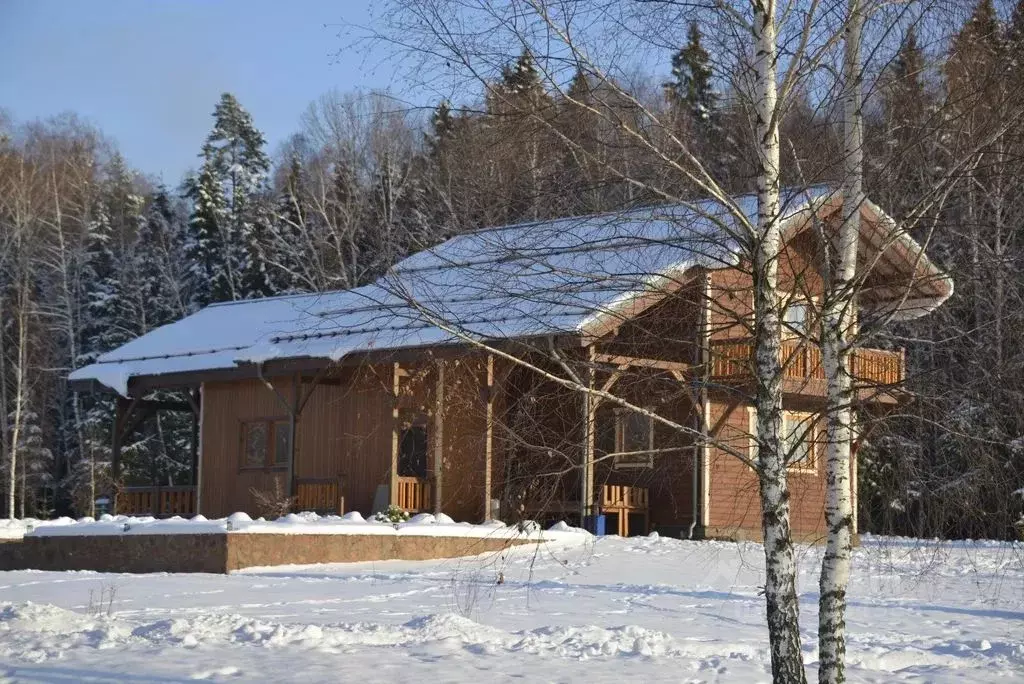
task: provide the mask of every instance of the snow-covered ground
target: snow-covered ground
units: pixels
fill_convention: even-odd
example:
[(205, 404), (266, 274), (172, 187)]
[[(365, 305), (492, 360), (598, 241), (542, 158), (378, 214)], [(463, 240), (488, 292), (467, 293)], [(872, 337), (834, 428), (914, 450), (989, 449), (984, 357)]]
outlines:
[[(61, 682), (86, 681), (176, 682), (203, 679), (219, 681), (383, 682), (576, 681), (598, 682), (705, 681), (752, 682), (768, 680), (762, 598), (758, 594), (763, 564), (759, 545), (650, 539), (567, 537), (536, 550), (520, 546), (503, 556), (424, 562), (394, 562), (252, 569), (229, 575), (121, 575), (25, 571), (0, 573), (0, 680)], [(873, 538), (857, 550), (849, 616), (851, 679), (855, 681), (1008, 682), (1024, 679), (1024, 546), (1003, 544), (949, 544)], [(818, 548), (801, 547), (801, 588), (806, 662), (813, 669)]]

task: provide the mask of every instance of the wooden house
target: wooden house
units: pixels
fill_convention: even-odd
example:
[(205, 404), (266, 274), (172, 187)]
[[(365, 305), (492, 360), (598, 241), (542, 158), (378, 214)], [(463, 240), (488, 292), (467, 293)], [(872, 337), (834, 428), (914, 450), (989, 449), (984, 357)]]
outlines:
[[(401, 262), (376, 283), (353, 290), (218, 304), (140, 337), (72, 374), (73, 386), (118, 394), (113, 467), (117, 477), (119, 445), (140, 422), (159, 410), (190, 410), (197, 424), (191, 481), (184, 485), (130, 482), (117, 495), (122, 512), (219, 516), (257, 509), (258, 494), (280, 488), (303, 510), (372, 512), (389, 503), (411, 511), (441, 511), (458, 520), (579, 519), (602, 512), (614, 533), (655, 531), (681, 536), (758, 537), (760, 528), (755, 474), (736, 454), (756, 458), (751, 401), (751, 278), (741, 254), (742, 225), (713, 203), (706, 202), (501, 227), (462, 235)], [(842, 202), (828, 188), (815, 188), (786, 198), (781, 284), (785, 296), (784, 403), (794, 533), (811, 539), (823, 533), (824, 471), (820, 419), (826, 385), (813, 326), (822, 291), (820, 260)], [(952, 283), (879, 207), (863, 204), (858, 302), (861, 321), (925, 315), (952, 294)], [(860, 412), (882, 411), (906, 398), (902, 350), (859, 348), (853, 362)], [(153, 391), (180, 391), (186, 402), (153, 401)], [(757, 215), (754, 196), (733, 198), (748, 217)]]

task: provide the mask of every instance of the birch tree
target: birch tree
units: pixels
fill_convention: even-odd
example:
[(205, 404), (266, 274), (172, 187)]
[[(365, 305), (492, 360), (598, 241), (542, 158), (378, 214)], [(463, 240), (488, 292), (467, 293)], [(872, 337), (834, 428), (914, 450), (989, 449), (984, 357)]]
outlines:
[(819, 663), (818, 678), (821, 683), (845, 681), (846, 644), (845, 625), (846, 593), (851, 567), (854, 514), (852, 498), (853, 391), (852, 342), (857, 311), (855, 293), (861, 225), (860, 214), (863, 201), (862, 69), (860, 55), (864, 17), (861, 0), (849, 0), (845, 25), (842, 79), (843, 172), (841, 221), (835, 243), (835, 257), (828, 253), (822, 261), (827, 285), (822, 310), (821, 340), (823, 364), (827, 380), (826, 415), (826, 492), (825, 515), (827, 535), (819, 582)]
[[(753, 338), (756, 387), (751, 401), (756, 411), (758, 456), (753, 466), (758, 477), (766, 568), (765, 593), (774, 680), (802, 682), (805, 678), (800, 640), (795, 560), (791, 534), (787, 455), (781, 443), (782, 401), (779, 269), (783, 207), (780, 186), (780, 123), (801, 81), (838, 41), (838, 35), (818, 35), (815, 3), (781, 37), (774, 0), (755, 0), (748, 5), (730, 6), (717, 15), (740, 38), (734, 46), (735, 94), (748, 108), (753, 136), (750, 153), (757, 192), (757, 216), (752, 222), (732, 202), (730, 193), (708, 170), (689, 141), (674, 134), (661, 117), (615, 78), (600, 58), (610, 53), (582, 38), (576, 24), (606, 24), (609, 37), (616, 28), (633, 37), (666, 30), (661, 21), (673, 21), (684, 29), (690, 24), (679, 11), (640, 10), (642, 30), (626, 24), (637, 19), (629, 9), (619, 12), (615, 6), (603, 5), (597, 9), (574, 2), (483, 2), (472, 6), (434, 1), (399, 3), (404, 18), (393, 39), (423, 54), (439, 55), (484, 85), (489, 97), (502, 97), (501, 91), (491, 86), (487, 56), (518, 45), (524, 51), (539, 43), (546, 46), (545, 58), (537, 60), (548, 87), (567, 99), (557, 69), (561, 61), (587, 74), (600, 86), (632, 104), (638, 126), (618, 118), (611, 123), (669, 172), (659, 178), (671, 177), (672, 186), (635, 175), (634, 169), (601, 158), (605, 168), (652, 199), (694, 205), (670, 187), (713, 198), (739, 227), (735, 237), (741, 242), (753, 281)], [(504, 104), (535, 124), (544, 126), (544, 118), (507, 100)], [(572, 102), (602, 118), (609, 113), (588, 102)], [(579, 393), (592, 393), (594, 388), (578, 379), (568, 381)], [(573, 146), (576, 153), (587, 158), (589, 151)], [(558, 142), (572, 146), (572, 141), (561, 136)], [(784, 55), (787, 68), (779, 67)], [(479, 35), (490, 37), (481, 44)]]

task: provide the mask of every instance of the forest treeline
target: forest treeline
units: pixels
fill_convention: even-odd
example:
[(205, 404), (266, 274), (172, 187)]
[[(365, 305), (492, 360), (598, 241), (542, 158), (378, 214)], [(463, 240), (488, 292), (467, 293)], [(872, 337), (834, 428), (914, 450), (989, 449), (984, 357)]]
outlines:
[[(615, 210), (701, 194), (673, 176), (657, 145), (627, 133), (642, 127), (613, 125), (654, 113), (669, 125), (649, 133), (684, 137), (726, 188), (737, 193), (755, 189), (748, 122), (694, 23), (687, 44), (672, 56), (668, 81), (639, 78), (626, 97), (581, 71), (557, 93), (543, 87), (543, 59), (527, 51), (503, 69), (476, 100), (440, 103), (426, 114), (382, 94), (328, 94), (310, 105), (296, 134), (271, 155), (257, 124), (232, 94), (221, 95), (195, 170), (178, 187), (166, 187), (136, 172), (102, 133), (71, 114), (27, 124), (0, 118), (0, 438), (3, 489), (16, 515), (88, 514), (108, 475), (113, 410), (110, 396), (69, 392), (66, 374), (120, 344), (214, 302), (355, 287), (378, 278), (394, 261), (466, 230), (521, 221)], [(924, 48), (908, 29), (867, 86), (865, 180), (868, 196), (898, 219), (913, 214), (929, 231), (929, 252), (956, 281), (955, 297), (931, 316), (894, 328), (870, 344), (906, 348), (911, 402), (871, 430), (860, 451), (860, 530), (902, 534), (1007, 537), (1024, 506), (1024, 358), (1018, 341), (1024, 333), (1024, 275), (1021, 266), (1024, 213), (1024, 133), (1009, 133), (983, 145), (1001, 126), (1021, 130), (1018, 101), (1024, 89), (1024, 12), (1002, 20), (990, 0), (983, 0), (950, 40)], [(841, 132), (836, 113), (807, 93), (783, 121), (783, 177), (788, 186), (838, 181), (842, 171)], [(190, 426), (181, 417), (162, 416), (124, 447), (125, 482), (187, 482)], [(969, 171), (932, 207), (916, 202), (952, 165), (965, 163)]]

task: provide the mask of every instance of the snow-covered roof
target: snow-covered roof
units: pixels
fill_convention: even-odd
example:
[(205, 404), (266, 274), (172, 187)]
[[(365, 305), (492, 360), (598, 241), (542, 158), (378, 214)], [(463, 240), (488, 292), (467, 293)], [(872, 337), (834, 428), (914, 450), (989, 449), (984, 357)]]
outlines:
[[(126, 395), (130, 378), (238, 368), (240, 364), (287, 359), (327, 359), (335, 361), (354, 353), (460, 343), (468, 337), (483, 339), (517, 339), (550, 335), (579, 335), (600, 316), (614, 314), (626, 300), (658, 290), (693, 267), (720, 268), (738, 263), (740, 250), (735, 236), (743, 232), (736, 217), (711, 200), (689, 205), (655, 206), (622, 212), (520, 224), (463, 234), (401, 261), (377, 282), (357, 289), (215, 304), (172, 324), (162, 326), (98, 358), (96, 362), (71, 373), (72, 382), (94, 381)], [(784, 216), (794, 218), (831, 194), (823, 186), (790, 197)], [(732, 200), (753, 224), (756, 214), (756, 196), (747, 194)]]

